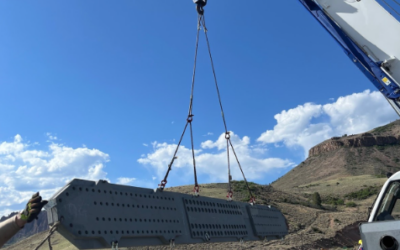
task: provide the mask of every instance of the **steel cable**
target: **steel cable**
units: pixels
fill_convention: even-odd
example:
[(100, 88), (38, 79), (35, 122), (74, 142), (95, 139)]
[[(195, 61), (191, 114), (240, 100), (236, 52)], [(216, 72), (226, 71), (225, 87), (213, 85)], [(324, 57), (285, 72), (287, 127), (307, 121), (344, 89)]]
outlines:
[(192, 125), (193, 117), (193, 105), (194, 87), (196, 71), (199, 39), (199, 33), (202, 25), (204, 30), (207, 46), (212, 68), (214, 79), (215, 84), (222, 117), (225, 130), (225, 137), (227, 141), (227, 149), (228, 171), (228, 183), (229, 191), (228, 195), (232, 193), (231, 188), (231, 178), (230, 167), (229, 150), (229, 146), (231, 147), (237, 162), (240, 170), (243, 176), (245, 183), (250, 195), (252, 204), (254, 201), (254, 197), (249, 186), (239, 160), (230, 139), (230, 135), (227, 126), (222, 104), (222, 101), (218, 84), (213, 60), (211, 52), (210, 43), (208, 37), (204, 14), (199, 13), (198, 16), (197, 34), (196, 39), (195, 54), (193, 71), (192, 80), (190, 101), (187, 121), (180, 139), (168, 168), (168, 169), (163, 181), (161, 183), (161, 190), (165, 187), (169, 173), (172, 169), (173, 164), (187, 128), (188, 124), (190, 124), (190, 131), (192, 154), (193, 164), (195, 184), (195, 195), (198, 191), (198, 185), (196, 168), (195, 153), (194, 148), (193, 129)]
[(253, 201), (255, 197), (254, 197), (248, 184), (247, 180), (243, 171), (240, 163), (233, 146), (231, 141), (229, 138), (229, 142), (233, 152), (238, 164), (240, 170), (242, 174), (250, 196), (251, 201)]
[(230, 163), (229, 148), (229, 144), (228, 139), (226, 140), (227, 144), (227, 155), (228, 171), (228, 199), (232, 199), (232, 193), (231, 180)]
[(163, 181), (164, 182), (166, 183), (160, 188), (164, 188), (165, 184), (166, 184), (169, 173), (171, 171), (173, 163), (176, 158), (176, 154), (177, 154), (179, 148), (185, 133), (189, 122), (186, 122), (186, 124), (184, 128), (183, 133), (182, 133), (178, 144), (176, 148), (173, 156), (171, 161), (169, 165), (169, 167)]
[[(214, 78), (217, 93), (220, 107), (223, 121), (225, 130), (225, 137), (229, 143), (231, 147), (243, 177), (251, 198), (251, 202), (254, 202), (254, 196), (253, 196), (242, 168), (231, 141), (230, 136), (228, 131), (225, 117), (223, 109), (221, 97), (218, 85), (215, 69), (213, 60), (209, 41), (207, 31), (204, 14), (203, 16), (202, 23), (204, 30), (206, 40), (210, 59)], [(230, 176), (229, 155), (229, 149), (227, 150), (228, 158), (228, 172)], [(228, 183), (230, 189), (231, 188), (230, 177), (229, 175), (228, 179)]]
[(165, 189), (164, 188), (167, 182), (167, 179), (171, 170), (172, 170), (172, 166), (174, 162), (177, 157), (176, 156), (186, 131), (188, 124), (190, 123), (191, 142), (192, 148), (192, 153), (194, 169), (195, 185), (195, 187), (198, 187), (197, 178), (196, 168), (195, 163), (194, 147), (193, 142), (193, 138), (192, 125), (191, 123), (193, 119), (193, 112), (192, 114), (193, 106), (193, 102), (194, 88), (195, 78), (197, 63), (198, 49), (199, 39), (200, 29), (202, 17), (201, 15), (198, 15), (196, 40), (195, 51), (194, 63), (192, 79), (190, 101), (188, 115), (186, 124), (180, 138), (179, 143), (178, 143), (171, 161), (169, 165), (168, 164), (168, 169), (164, 178), (161, 182), (161, 184), (159, 185), (161, 189)]
[(49, 233), (35, 249), (36, 250), (37, 250), (43, 245), (46, 240), (48, 240), (49, 245), (49, 249), (51, 250), (52, 248), (51, 241), (50, 243), (50, 238), (57, 229), (57, 228), (60, 223), (61, 222), (57, 222), (50, 228)]

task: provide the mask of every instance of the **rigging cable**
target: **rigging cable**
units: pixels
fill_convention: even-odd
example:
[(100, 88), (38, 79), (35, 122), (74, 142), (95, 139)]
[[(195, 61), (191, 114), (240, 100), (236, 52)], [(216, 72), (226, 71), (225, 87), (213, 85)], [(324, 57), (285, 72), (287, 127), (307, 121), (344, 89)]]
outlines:
[[(240, 170), (242, 174), (247, 188), (250, 195), (250, 203), (253, 204), (255, 203), (255, 198), (252, 193), (244, 173), (231, 141), (230, 136), (230, 132), (228, 131), (225, 117), (223, 109), (222, 102), (218, 85), (215, 69), (211, 52), (210, 44), (209, 42), (205, 20), (204, 14), (203, 13), (202, 24), (204, 31), (208, 49), (210, 59), (214, 78), (217, 93), (223, 121), (225, 130), (225, 137), (227, 141), (231, 147), (237, 162)], [(228, 195), (226, 196), (230, 196), (232, 192), (231, 187), (231, 178), (230, 174), (229, 157), (229, 145), (227, 150), (228, 158), (228, 175), (229, 173), (228, 180), (229, 186)], [(228, 199), (230, 198), (232, 197), (228, 197)]]
[(167, 179), (169, 174), (172, 169), (172, 166), (174, 162), (177, 158), (177, 154), (182, 141), (188, 126), (190, 124), (191, 141), (192, 151), (193, 163), (194, 171), (195, 185), (194, 189), (195, 195), (198, 195), (199, 188), (197, 180), (197, 176), (196, 169), (194, 152), (193, 135), (193, 130), (192, 126), (193, 116), (194, 116), (192, 112), (193, 108), (193, 103), (194, 87), (196, 70), (197, 62), (198, 49), (200, 29), (201, 25), (202, 16), (200, 14), (198, 17), (197, 31), (196, 40), (195, 52), (193, 72), (192, 79), (191, 92), (189, 108), (188, 115), (185, 126), (180, 138), (179, 143), (178, 143), (171, 161), (169, 165), (168, 164), (168, 169), (166, 174), (164, 178), (159, 185), (159, 190), (161, 190), (162, 191), (165, 187), (167, 183)]
[(43, 245), (46, 240), (48, 240), (49, 248), (51, 250), (53, 249), (52, 246), (50, 239), (53, 234), (54, 234), (57, 229), (57, 228), (60, 223), (61, 222), (57, 222), (49, 229), (49, 233), (48, 234), (40, 243), (35, 249), (36, 250), (37, 250)]
[(228, 193), (227, 195), (228, 201), (231, 201), (233, 197), (232, 187), (231, 186), (231, 182), (232, 178), (230, 170), (230, 164), (229, 147), (229, 142), (227, 137), (230, 136), (229, 132), (225, 134), (225, 137), (227, 145), (227, 154), (228, 172)]
[(169, 173), (172, 169), (173, 162), (177, 159), (177, 153), (187, 128), (190, 124), (190, 131), (193, 163), (195, 184), (194, 189), (194, 195), (198, 197), (199, 189), (196, 168), (193, 134), (193, 129), (192, 125), (193, 117), (194, 116), (192, 112), (193, 108), (193, 103), (194, 87), (196, 71), (197, 60), (199, 39), (199, 34), (202, 25), (204, 31), (207, 43), (208, 51), (211, 63), (214, 79), (218, 97), (220, 107), (225, 130), (225, 138), (227, 141), (227, 149), (228, 171), (228, 200), (232, 200), (232, 194), (230, 166), (229, 147), (231, 147), (239, 167), (244, 179), (245, 183), (250, 195), (250, 203), (253, 204), (255, 203), (255, 198), (252, 193), (247, 181), (236, 153), (230, 139), (230, 133), (227, 128), (225, 116), (223, 110), (222, 102), (219, 89), (217, 80), (209, 41), (208, 37), (203, 8), (206, 4), (208, 0), (193, 0), (197, 5), (198, 18), (197, 31), (195, 51), (194, 66), (193, 71), (191, 92), (189, 109), (188, 114), (187, 121), (180, 139), (168, 168), (167, 172), (164, 178), (159, 185), (159, 190), (163, 190), (165, 187)]

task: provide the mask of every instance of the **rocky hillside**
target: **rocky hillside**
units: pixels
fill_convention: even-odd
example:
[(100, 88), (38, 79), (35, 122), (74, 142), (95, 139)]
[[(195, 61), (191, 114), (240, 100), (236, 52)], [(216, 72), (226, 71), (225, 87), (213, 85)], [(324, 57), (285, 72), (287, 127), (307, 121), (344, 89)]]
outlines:
[(380, 127), (373, 130), (369, 132), (356, 135), (345, 135), (341, 137), (334, 137), (317, 145), (309, 150), (309, 157), (317, 156), (318, 155), (335, 151), (341, 148), (353, 148), (368, 147), (377, 146), (400, 145), (400, 120), (399, 120), (384, 126)]
[(310, 150), (308, 158), (280, 179), (272, 184), (276, 189), (287, 190), (318, 181), (322, 182), (345, 177), (365, 175), (380, 176), (384, 176), (388, 172), (395, 172), (400, 171), (400, 121), (396, 121), (387, 125), (362, 134), (354, 135), (345, 135), (341, 137), (335, 137), (321, 143)]

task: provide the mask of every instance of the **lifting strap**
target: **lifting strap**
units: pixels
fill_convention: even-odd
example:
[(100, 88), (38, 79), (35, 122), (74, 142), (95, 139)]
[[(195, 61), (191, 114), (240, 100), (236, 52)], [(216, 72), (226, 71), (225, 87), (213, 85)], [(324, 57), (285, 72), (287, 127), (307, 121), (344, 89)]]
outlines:
[(51, 250), (53, 249), (51, 243), (50, 238), (54, 233), (57, 229), (57, 228), (60, 223), (58, 222), (54, 224), (50, 229), (48, 234), (35, 249), (36, 250), (37, 250), (43, 245), (46, 240), (48, 240), (49, 248)]
[(227, 141), (227, 145), (228, 167), (228, 188), (229, 188), (227, 197), (230, 201), (232, 198), (232, 194), (233, 194), (231, 186), (230, 164), (229, 159), (229, 145), (231, 146), (232, 152), (233, 152), (237, 162), (240, 170), (242, 174), (247, 188), (250, 196), (250, 203), (253, 204), (255, 203), (255, 198), (252, 193), (238, 158), (231, 141), (230, 136), (230, 132), (228, 131), (225, 117), (223, 109), (221, 97), (218, 85), (215, 69), (212, 56), (211, 51), (210, 45), (208, 37), (205, 19), (204, 15), (203, 14), (202, 23), (203, 28), (205, 35), (206, 41), (213, 73), (215, 84), (219, 102), (223, 122), (225, 130), (225, 138)]
[(225, 131), (225, 138), (227, 142), (227, 151), (228, 173), (228, 192), (227, 196), (228, 200), (232, 200), (233, 195), (231, 181), (232, 180), (230, 166), (230, 159), (229, 152), (231, 148), (243, 177), (250, 196), (250, 203), (253, 204), (255, 203), (255, 198), (252, 193), (242, 168), (239, 160), (235, 151), (230, 138), (230, 132), (228, 131), (220, 94), (213, 60), (209, 41), (207, 31), (203, 8), (207, 2), (206, 0), (193, 0), (197, 5), (198, 16), (197, 31), (195, 51), (194, 66), (193, 71), (191, 92), (189, 110), (188, 114), (187, 121), (182, 134), (178, 143), (171, 161), (168, 167), (167, 173), (164, 178), (159, 185), (159, 190), (162, 191), (167, 183), (167, 179), (170, 171), (171, 171), (173, 163), (177, 157), (177, 153), (188, 125), (190, 125), (191, 142), (193, 163), (195, 184), (194, 189), (194, 194), (197, 196), (199, 192), (199, 188), (197, 180), (196, 166), (194, 148), (192, 123), (194, 114), (192, 113), (193, 107), (193, 99), (195, 78), (196, 70), (198, 49), (199, 39), (199, 33), (202, 26), (203, 28), (207, 44), (208, 51), (210, 59), (217, 93), (223, 122)]
[(189, 108), (188, 115), (186, 121), (186, 123), (178, 143), (171, 161), (169, 165), (168, 164), (168, 169), (166, 174), (164, 178), (159, 185), (159, 190), (162, 191), (167, 183), (167, 179), (169, 174), (172, 169), (173, 162), (177, 159), (177, 153), (184, 136), (189, 124), (190, 126), (191, 141), (194, 175), (195, 182), (194, 191), (195, 195), (198, 195), (199, 189), (197, 178), (194, 149), (193, 136), (193, 129), (192, 125), (193, 117), (193, 105), (194, 87), (196, 71), (197, 61), (198, 50), (199, 38), (202, 17), (204, 16), (199, 14), (198, 17), (197, 31), (195, 51), (194, 63), (192, 79), (191, 92)]

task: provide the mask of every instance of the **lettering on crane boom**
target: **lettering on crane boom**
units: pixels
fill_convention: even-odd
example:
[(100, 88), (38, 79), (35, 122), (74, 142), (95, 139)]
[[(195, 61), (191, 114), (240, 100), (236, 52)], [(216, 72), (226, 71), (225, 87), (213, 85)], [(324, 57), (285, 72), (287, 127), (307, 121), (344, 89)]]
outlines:
[(278, 209), (269, 206), (257, 205), (252, 206), (247, 203), (236, 202), (204, 197), (195, 197), (191, 195), (169, 192), (155, 192), (155, 190), (121, 185), (111, 184), (105, 181), (98, 182), (74, 179), (51, 198), (45, 208), (47, 212), (49, 225), (53, 225), (59, 221), (58, 231), (67, 239), (79, 249), (90, 249), (111, 247), (112, 242), (118, 242), (118, 247), (126, 247), (160, 245), (168, 245), (172, 241), (176, 244), (190, 244), (208, 242), (251, 241), (265, 239), (271, 240), (281, 238), (288, 234), (288, 230), (284, 216)]

